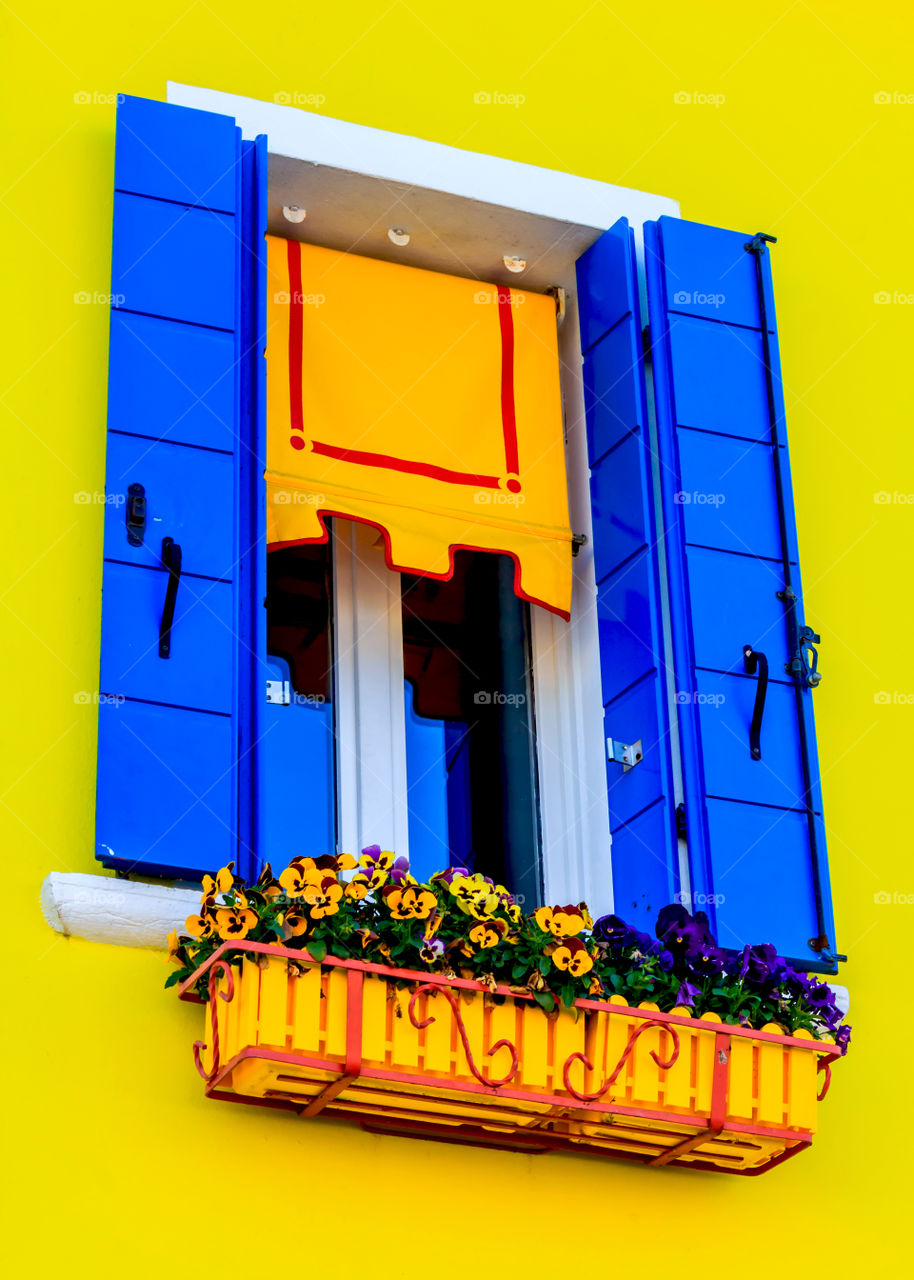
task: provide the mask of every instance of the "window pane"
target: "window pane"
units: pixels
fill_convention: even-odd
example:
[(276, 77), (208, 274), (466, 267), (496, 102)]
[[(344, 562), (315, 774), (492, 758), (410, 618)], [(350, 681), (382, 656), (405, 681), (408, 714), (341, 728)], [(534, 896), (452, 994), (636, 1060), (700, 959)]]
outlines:
[(270, 679), (289, 682), (288, 703), (270, 702), (265, 707), (260, 796), (262, 808), (262, 857), (280, 869), (294, 856), (319, 856), (336, 850), (336, 814), (334, 741), (331, 552), (327, 543), (277, 549), (267, 555), (267, 645)]
[(514, 563), (508, 558), (487, 553), (457, 552), (453, 579), (446, 582), (403, 574), (402, 589), (410, 859), (414, 875), (423, 879), (450, 864), (467, 866), (504, 883), (529, 904), (540, 900), (539, 824), (536, 791), (534, 724), (530, 672), (527, 606), (514, 595)]

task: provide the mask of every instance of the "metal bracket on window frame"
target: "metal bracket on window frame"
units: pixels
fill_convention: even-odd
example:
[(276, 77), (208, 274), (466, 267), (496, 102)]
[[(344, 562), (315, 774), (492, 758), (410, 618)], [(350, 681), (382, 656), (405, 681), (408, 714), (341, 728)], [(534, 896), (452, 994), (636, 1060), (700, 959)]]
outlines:
[(631, 744), (627, 744), (611, 738), (606, 739), (608, 760), (623, 764), (623, 772), (628, 772), (641, 762), (643, 756), (642, 743), (640, 739)]
[(290, 681), (286, 680), (271, 680), (269, 678), (266, 682), (266, 700), (268, 704), (281, 705), (290, 705), (291, 701), (291, 690)]

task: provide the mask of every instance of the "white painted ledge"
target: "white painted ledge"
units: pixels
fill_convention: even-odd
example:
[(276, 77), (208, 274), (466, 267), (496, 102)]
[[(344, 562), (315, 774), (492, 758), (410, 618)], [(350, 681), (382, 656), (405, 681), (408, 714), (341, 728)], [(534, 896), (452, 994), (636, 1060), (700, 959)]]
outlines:
[(74, 936), (101, 943), (158, 949), (165, 949), (168, 934), (173, 928), (183, 932), (186, 917), (199, 909), (200, 893), (194, 890), (126, 881), (121, 879), (85, 874), (51, 872), (41, 886), (41, 909), (49, 925), (64, 936)]

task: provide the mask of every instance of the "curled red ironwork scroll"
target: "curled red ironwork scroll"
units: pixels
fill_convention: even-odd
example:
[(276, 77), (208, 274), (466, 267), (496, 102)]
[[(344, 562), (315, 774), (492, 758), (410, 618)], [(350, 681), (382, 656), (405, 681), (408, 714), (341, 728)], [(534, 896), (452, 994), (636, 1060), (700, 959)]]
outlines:
[(430, 992), (442, 995), (450, 1005), (470, 1070), (476, 1079), (485, 1086), (493, 1089), (504, 1086), (514, 1079), (519, 1067), (519, 1060), (516, 1047), (512, 1042), (504, 1038), (495, 1043), (487, 1052), (490, 1057), (503, 1048), (507, 1048), (511, 1055), (511, 1071), (501, 1079), (487, 1079), (477, 1067), (472, 1053), (457, 997), (450, 991), (433, 983), (426, 983), (419, 986), (413, 993), (410, 999), (408, 1012), (411, 1024), (418, 1030), (426, 1028), (436, 1020), (432, 1015), (420, 1022), (415, 1015), (415, 1004), (420, 995)]
[[(583, 1052), (572, 1053), (565, 1062), (563, 1072), (563, 1081), (565, 1089), (580, 1101), (591, 1102), (600, 1099), (615, 1082), (630, 1056), (640, 1035), (657, 1024), (646, 1020), (631, 1032), (625, 1047), (613, 1071), (598, 1090), (589, 1094), (578, 1091), (570, 1082), (570, 1070), (573, 1063), (580, 1060), (586, 1071), (593, 1070), (593, 1065)], [(663, 1070), (671, 1068), (677, 1060), (680, 1052), (680, 1039), (675, 1026), (669, 1025), (666, 1028), (673, 1040), (673, 1050), (669, 1060), (663, 1061), (656, 1050), (652, 1050), (650, 1055), (658, 1067)]]
[(824, 1079), (821, 1090), (817, 1095), (817, 1101), (821, 1102), (825, 1097), (829, 1090), (831, 1082), (831, 1063), (829, 1059), (823, 1059), (819, 1062), (818, 1071), (824, 1073)]
[[(199, 1073), (208, 1085), (218, 1073), (220, 1062), (220, 1054), (218, 1020), (215, 1000), (217, 996), (227, 1003), (233, 999), (235, 991), (234, 976), (232, 969), (224, 960), (219, 960), (210, 969), (208, 983), (209, 1006), (211, 1017), (212, 1051), (212, 1065), (209, 1073), (203, 1068), (202, 1053), (207, 1047), (205, 1042), (198, 1040), (193, 1044), (194, 1063)], [(226, 990), (217, 993), (216, 989), (220, 973), (225, 975), (227, 982)]]

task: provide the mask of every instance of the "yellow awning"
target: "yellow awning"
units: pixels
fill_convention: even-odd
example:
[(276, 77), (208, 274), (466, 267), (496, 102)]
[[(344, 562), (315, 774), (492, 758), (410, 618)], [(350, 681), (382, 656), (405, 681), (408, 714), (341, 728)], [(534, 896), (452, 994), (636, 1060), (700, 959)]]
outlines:
[(388, 562), (393, 569), (440, 578), (452, 576), (454, 551), (463, 548), (501, 552), (514, 557), (516, 594), (569, 617), (571, 590), (571, 557), (555, 313), (553, 298), (268, 236), (267, 449), (267, 529), (269, 547), (326, 540), (325, 517), (339, 516), (371, 523), (383, 531)]

